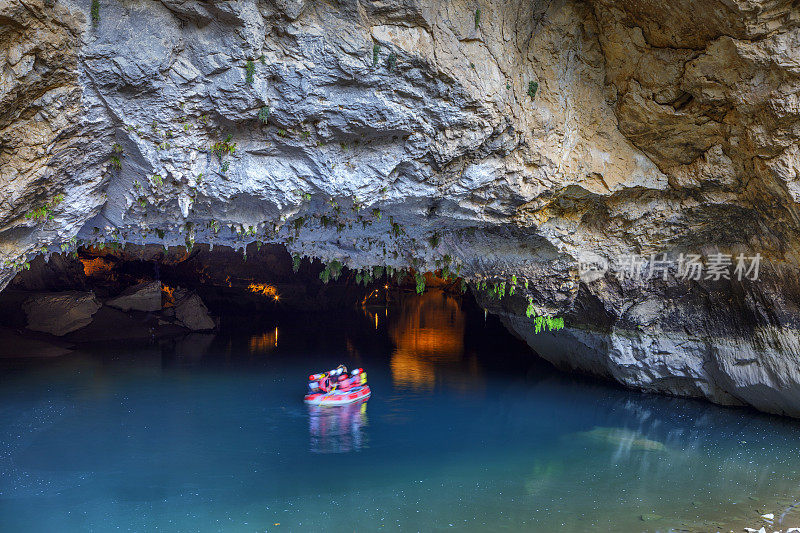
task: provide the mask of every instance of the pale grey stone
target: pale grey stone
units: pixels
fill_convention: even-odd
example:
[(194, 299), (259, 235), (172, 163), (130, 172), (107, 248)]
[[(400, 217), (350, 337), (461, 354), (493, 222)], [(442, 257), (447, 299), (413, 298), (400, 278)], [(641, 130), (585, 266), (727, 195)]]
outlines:
[(128, 288), (118, 296), (107, 301), (105, 304), (127, 312), (132, 310), (137, 311), (153, 312), (161, 310), (161, 285), (160, 281), (153, 281), (151, 282), (144, 282)]
[(175, 318), (185, 327), (193, 331), (201, 331), (214, 329), (216, 324), (209, 314), (207, 309), (202, 300), (197, 294), (192, 293), (175, 302)]

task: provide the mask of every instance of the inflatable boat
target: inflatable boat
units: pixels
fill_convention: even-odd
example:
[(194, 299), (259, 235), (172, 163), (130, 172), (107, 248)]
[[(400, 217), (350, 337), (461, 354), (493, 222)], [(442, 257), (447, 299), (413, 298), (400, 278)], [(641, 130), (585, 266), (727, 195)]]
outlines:
[(304, 399), (305, 403), (313, 405), (327, 405), (331, 406), (348, 404), (369, 398), (371, 391), (367, 384), (366, 373), (362, 368), (355, 369), (349, 373), (344, 365), (340, 365), (336, 369), (309, 376), (308, 389)]
[(304, 398), (304, 402), (311, 405), (327, 405), (331, 406), (348, 404), (369, 398), (371, 392), (368, 385), (364, 385), (341, 391), (335, 390), (328, 392), (319, 392), (307, 394)]

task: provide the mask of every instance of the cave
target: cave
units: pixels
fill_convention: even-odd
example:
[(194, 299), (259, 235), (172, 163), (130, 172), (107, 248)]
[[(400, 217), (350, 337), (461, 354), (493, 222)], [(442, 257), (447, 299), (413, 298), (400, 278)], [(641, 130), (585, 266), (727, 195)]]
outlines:
[[(8, 454), (1, 457), (3, 492), (15, 501), (8, 525), (22, 531), (30, 522), (68, 529), (122, 523), (147, 529), (178, 520), (187, 527), (203, 529), (208, 520), (229, 520), (224, 529), (246, 529), (251, 522), (268, 529), (282, 525), (337, 529), (317, 505), (348, 505), (335, 520), (352, 525), (390, 520), (406, 529), (461, 521), (478, 529), (507, 519), (518, 525), (583, 528), (581, 514), (590, 515), (591, 528), (636, 528), (643, 522), (670, 523), (677, 517), (696, 528), (708, 523), (740, 523), (717, 498), (740, 498), (757, 490), (774, 505), (789, 505), (771, 494), (776, 489), (790, 496), (797, 480), (790, 474), (778, 479), (766, 474), (793, 457), (797, 427), (759, 414), (627, 390), (611, 380), (565, 372), (539, 357), (454, 274), (353, 269), (292, 256), (284, 245), (252, 245), (242, 249), (198, 244), (193, 248), (156, 246), (86, 247), (35, 259), (0, 293), (0, 370), (7, 376), (0, 397), (9, 410), (0, 415), (0, 429)], [(342, 362), (365, 373), (374, 397), (337, 407), (302, 404), (303, 387), (316, 371), (331, 372)], [(553, 513), (545, 506), (530, 515), (532, 501), (552, 500), (590, 470), (594, 481), (583, 483), (569, 513)], [(598, 512), (596, 503), (610, 490), (623, 495), (633, 483), (641, 483), (634, 515), (625, 497)], [(766, 484), (751, 485), (751, 453), (769, 444), (775, 459), (757, 462)], [(330, 468), (332, 459), (337, 471), (366, 473), (340, 477), (334, 487), (322, 487), (314, 474)], [(502, 506), (470, 507), (473, 502), (499, 493), (510, 495)], [(681, 509), (687, 494), (704, 510), (700, 519)], [(41, 493), (50, 494), (52, 512), (42, 519), (37, 507)], [(707, 498), (719, 475), (739, 482)], [(394, 501), (398, 498), (427, 498), (425, 506)], [(745, 425), (749, 431), (744, 457), (739, 436)], [(686, 434), (686, 419), (706, 420)], [(486, 463), (488, 449), (500, 454)], [(577, 461), (588, 447), (594, 453)], [(747, 509), (762, 505), (752, 498)]]
[(462, 279), (446, 271), (422, 273), (380, 267), (352, 270), (335, 262), (327, 265), (309, 258), (293, 257), (284, 246), (257, 243), (238, 250), (225, 246), (198, 245), (190, 251), (183, 247), (142, 246), (110, 247), (100, 246), (80, 247), (72, 252), (39, 257), (17, 275), (0, 295), (0, 318), (10, 340), (4, 346), (3, 357), (14, 357), (14, 344), (34, 337), (70, 343), (117, 342), (124, 341), (149, 343), (154, 340), (202, 332), (211, 334), (262, 320), (274, 321), (282, 317), (296, 321), (301, 316), (331, 319), (341, 311), (385, 309), (403, 300), (404, 295), (435, 291), (473, 308), (478, 307)]
[(800, 93), (798, 0), (558, 0), (439, 0), (3, 0), (0, 14), (0, 529), (12, 531), (158, 530), (487, 531), (791, 531), (800, 526), (794, 443), (800, 441)]

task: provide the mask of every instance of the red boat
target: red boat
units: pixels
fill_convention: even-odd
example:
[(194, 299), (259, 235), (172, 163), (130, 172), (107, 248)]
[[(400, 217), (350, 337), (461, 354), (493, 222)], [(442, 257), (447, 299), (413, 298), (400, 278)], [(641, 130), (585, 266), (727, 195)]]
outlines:
[(332, 391), (325, 393), (321, 392), (306, 395), (304, 399), (305, 403), (313, 405), (344, 405), (366, 399), (372, 394), (368, 385), (364, 385), (345, 391)]
[(358, 368), (348, 373), (347, 368), (341, 364), (337, 369), (309, 376), (308, 392), (304, 398), (304, 403), (315, 405), (344, 405), (368, 399), (372, 392), (366, 382), (366, 373), (362, 368)]

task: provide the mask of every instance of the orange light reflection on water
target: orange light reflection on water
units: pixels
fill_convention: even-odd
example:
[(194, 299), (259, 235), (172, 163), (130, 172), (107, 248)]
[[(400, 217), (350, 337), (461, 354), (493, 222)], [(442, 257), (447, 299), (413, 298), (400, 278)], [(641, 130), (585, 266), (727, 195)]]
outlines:
[(428, 391), (433, 390), (438, 378), (444, 378), (448, 381), (467, 382), (459, 378), (465, 371), (473, 375), (480, 374), (480, 368), (475, 364), (463, 365), (464, 349), (465, 317), (456, 298), (440, 291), (432, 290), (420, 295), (410, 296), (402, 300), (399, 315), (390, 320), (389, 334), (396, 347), (389, 362), (395, 386)]
[(274, 330), (258, 335), (254, 335), (250, 338), (249, 345), (249, 350), (251, 354), (262, 354), (267, 353), (277, 348), (279, 332), (277, 325)]

